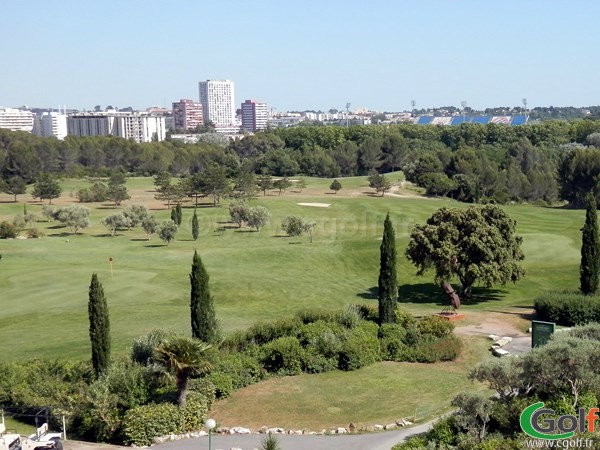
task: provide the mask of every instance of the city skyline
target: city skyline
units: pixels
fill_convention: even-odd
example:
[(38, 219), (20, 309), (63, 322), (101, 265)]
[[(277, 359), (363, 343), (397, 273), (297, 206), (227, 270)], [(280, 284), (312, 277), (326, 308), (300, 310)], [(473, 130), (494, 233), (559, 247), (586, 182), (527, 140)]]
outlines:
[(268, 0), (248, 4), (242, 1), (172, 2), (167, 9), (163, 3), (148, 1), (108, 2), (87, 4), (66, 0), (59, 2), (8, 2), (2, 9), (7, 20), (0, 31), (0, 42), (11, 43), (3, 48), (3, 81), (0, 85), (0, 106), (15, 107), (23, 105), (54, 108), (60, 105), (81, 110), (93, 108), (96, 104), (141, 109), (151, 106), (167, 107), (182, 97), (198, 101), (198, 81), (210, 79), (228, 79), (236, 82), (236, 106), (246, 99), (254, 99), (279, 110), (343, 110), (346, 103), (379, 111), (410, 111), (412, 99), (419, 108), (468, 105), (476, 109), (500, 106), (520, 106), (522, 97), (528, 98), (528, 106), (587, 106), (600, 104), (600, 90), (594, 76), (599, 68), (592, 56), (600, 41), (595, 22), (600, 4), (586, 0), (576, 3), (508, 0), (492, 4), (475, 0), (451, 2), (374, 1), (367, 5), (355, 0), (322, 2), (282, 3)]

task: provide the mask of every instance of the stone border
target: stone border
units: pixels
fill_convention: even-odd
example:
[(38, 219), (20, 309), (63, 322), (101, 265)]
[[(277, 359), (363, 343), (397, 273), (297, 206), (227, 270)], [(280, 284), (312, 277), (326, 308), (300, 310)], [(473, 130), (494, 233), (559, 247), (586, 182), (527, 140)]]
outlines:
[[(396, 422), (384, 425), (379, 424), (375, 424), (371, 426), (357, 428), (355, 424), (351, 423), (346, 427), (338, 427), (331, 429), (323, 429), (317, 432), (304, 429), (286, 429), (279, 427), (271, 427), (263, 426), (256, 431), (252, 431), (251, 429), (239, 426), (231, 427), (219, 427), (215, 429), (214, 434), (267, 434), (314, 435), (330, 435), (353, 434), (392, 430), (413, 425), (413, 422), (404, 417)], [(201, 437), (209, 435), (205, 430), (192, 432), (178, 435), (173, 434), (154, 438), (154, 444), (160, 444), (185, 439)]]

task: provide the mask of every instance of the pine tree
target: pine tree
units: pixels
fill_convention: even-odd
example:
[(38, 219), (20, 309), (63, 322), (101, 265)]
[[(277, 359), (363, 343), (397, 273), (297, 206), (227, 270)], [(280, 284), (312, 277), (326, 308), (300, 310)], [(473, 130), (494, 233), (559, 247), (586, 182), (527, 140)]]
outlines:
[(208, 343), (216, 343), (218, 336), (218, 328), (213, 303), (208, 284), (209, 280), (209, 276), (197, 252), (195, 251), (190, 275), (191, 291), (191, 299), (190, 303), (191, 313), (192, 337)]
[(175, 208), (176, 214), (176, 224), (179, 226), (181, 226), (183, 220), (182, 209), (181, 204), (178, 203)]
[(598, 231), (598, 226), (596, 200), (591, 192), (586, 195), (586, 217), (584, 226), (582, 229), (582, 241), (580, 271), (580, 289), (583, 294), (595, 294), (598, 289), (600, 272), (600, 243)]
[(90, 328), (89, 328), (92, 351), (92, 362), (95, 373), (98, 377), (108, 369), (110, 362), (110, 351), (111, 347), (110, 336), (110, 328), (108, 310), (107, 304), (102, 286), (98, 279), (97, 274), (93, 273), (89, 290), (89, 300), (88, 304), (89, 322)]
[(196, 210), (195, 209), (193, 214), (192, 221), (192, 236), (194, 240), (197, 240), (199, 235), (199, 227), (198, 220), (196, 212)]
[(380, 248), (380, 270), (378, 282), (379, 294), (379, 319), (380, 325), (387, 323), (394, 323), (394, 316), (397, 300), (397, 293), (398, 289), (397, 284), (396, 258), (395, 234), (388, 212), (384, 222), (384, 229), (382, 242)]

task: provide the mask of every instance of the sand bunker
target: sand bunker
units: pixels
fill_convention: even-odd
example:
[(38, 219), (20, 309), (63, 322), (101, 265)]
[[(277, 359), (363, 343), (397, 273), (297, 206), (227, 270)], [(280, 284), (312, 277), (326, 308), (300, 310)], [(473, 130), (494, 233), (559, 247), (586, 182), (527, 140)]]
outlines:
[(332, 204), (324, 203), (298, 203), (298, 205), (305, 206), (320, 207), (324, 208), (325, 207), (330, 207), (331, 205)]

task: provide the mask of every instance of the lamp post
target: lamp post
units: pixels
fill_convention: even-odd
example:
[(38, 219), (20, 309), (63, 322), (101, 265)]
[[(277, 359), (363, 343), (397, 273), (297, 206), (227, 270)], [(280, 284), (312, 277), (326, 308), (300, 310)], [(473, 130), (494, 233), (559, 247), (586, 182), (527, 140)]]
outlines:
[(208, 430), (208, 435), (209, 439), (208, 442), (208, 449), (211, 450), (211, 434), (213, 429), (215, 428), (216, 424), (215, 420), (211, 418), (210, 418), (205, 421), (205, 426)]

